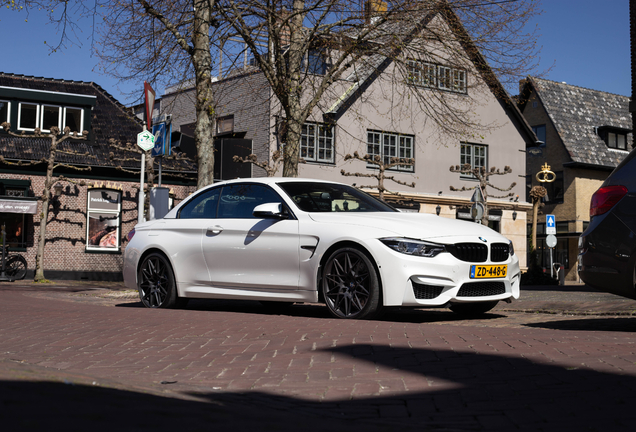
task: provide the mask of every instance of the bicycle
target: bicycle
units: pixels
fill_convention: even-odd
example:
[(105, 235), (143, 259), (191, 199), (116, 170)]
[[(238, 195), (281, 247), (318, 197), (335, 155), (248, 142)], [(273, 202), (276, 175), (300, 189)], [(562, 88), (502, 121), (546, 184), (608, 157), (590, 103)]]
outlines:
[(20, 254), (14, 253), (6, 256), (5, 261), (5, 274), (11, 278), (15, 280), (21, 280), (25, 278), (27, 270), (27, 262), (25, 258)]

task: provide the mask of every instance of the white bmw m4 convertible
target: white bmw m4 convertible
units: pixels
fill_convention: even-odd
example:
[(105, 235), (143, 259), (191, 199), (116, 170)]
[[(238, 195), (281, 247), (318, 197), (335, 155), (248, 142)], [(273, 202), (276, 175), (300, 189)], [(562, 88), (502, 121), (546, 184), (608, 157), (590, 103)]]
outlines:
[(200, 189), (171, 210), (164, 218), (138, 224), (128, 236), (130, 241), (125, 250), (123, 276), (127, 287), (137, 289), (142, 303), (149, 308), (167, 308), (183, 306), (191, 298), (258, 300), (271, 305), (284, 305), (299, 302), (324, 302), (332, 315), (339, 318), (371, 319), (388, 307), (447, 307), (460, 314), (472, 315), (488, 312), (499, 302), (518, 298), (520, 293), (520, 267), (511, 242), (500, 234), (482, 225), (425, 214), (400, 212), (356, 188), (340, 183), (294, 178), (260, 178), (226, 181)]

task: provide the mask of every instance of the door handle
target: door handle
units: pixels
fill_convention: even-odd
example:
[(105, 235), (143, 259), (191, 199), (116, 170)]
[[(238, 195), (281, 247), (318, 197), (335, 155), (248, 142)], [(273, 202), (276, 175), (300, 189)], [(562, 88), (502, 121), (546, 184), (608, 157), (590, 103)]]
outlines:
[(216, 226), (207, 227), (206, 233), (213, 234), (215, 235), (220, 233), (223, 231), (223, 227), (222, 227), (218, 225), (214, 225)]

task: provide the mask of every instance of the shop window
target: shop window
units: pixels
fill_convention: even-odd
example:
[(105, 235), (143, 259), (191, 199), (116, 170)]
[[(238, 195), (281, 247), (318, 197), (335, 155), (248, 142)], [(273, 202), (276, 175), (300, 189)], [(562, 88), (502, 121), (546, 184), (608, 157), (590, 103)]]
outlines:
[[(25, 215), (18, 213), (0, 213), (0, 228), (4, 228), (5, 232), (6, 245), (11, 249), (22, 249), (26, 248), (25, 221)], [(2, 240), (0, 237), (0, 245)]]
[(86, 250), (91, 251), (120, 252), (121, 204), (121, 192), (108, 189), (92, 189), (88, 191), (88, 206)]

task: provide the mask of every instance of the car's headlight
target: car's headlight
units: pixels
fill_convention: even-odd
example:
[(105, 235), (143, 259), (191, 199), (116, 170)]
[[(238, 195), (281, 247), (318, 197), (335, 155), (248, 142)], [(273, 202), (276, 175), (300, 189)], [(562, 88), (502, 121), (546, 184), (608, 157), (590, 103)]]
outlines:
[(427, 257), (434, 257), (441, 253), (447, 251), (444, 245), (419, 240), (404, 238), (383, 238), (379, 240), (387, 246), (395, 251), (409, 255)]
[(514, 255), (514, 247), (512, 241), (509, 241), (509, 255), (512, 256)]

